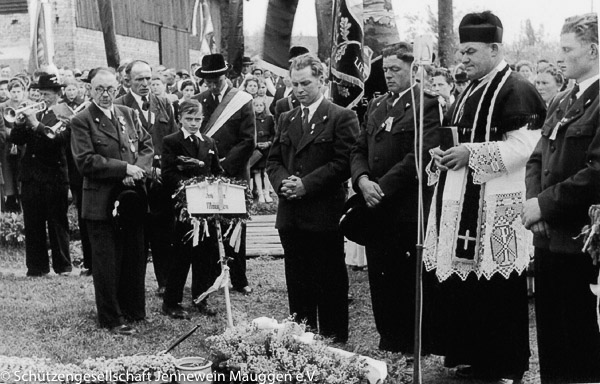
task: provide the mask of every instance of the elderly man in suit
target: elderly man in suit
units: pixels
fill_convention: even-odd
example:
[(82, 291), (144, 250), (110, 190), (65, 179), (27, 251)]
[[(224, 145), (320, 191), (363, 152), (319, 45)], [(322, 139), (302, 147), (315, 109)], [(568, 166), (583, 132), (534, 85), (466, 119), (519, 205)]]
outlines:
[[(202, 66), (196, 70), (196, 76), (204, 79), (208, 89), (204, 92), (192, 98), (201, 102), (204, 113), (204, 119), (201, 132), (215, 140), (225, 176), (249, 181), (248, 161), (253, 152), (255, 145), (255, 121), (251, 95), (230, 86), (225, 76), (228, 70), (228, 66), (221, 54), (205, 55), (202, 60)], [(227, 257), (233, 259), (231, 267), (231, 281), (234, 289), (245, 294), (250, 294), (253, 290), (249, 287), (246, 275), (246, 226), (242, 225), (241, 242), (238, 253), (227, 241), (224, 245)]]
[(143, 224), (146, 208), (144, 178), (151, 169), (153, 154), (151, 137), (143, 128), (133, 109), (113, 103), (118, 84), (114, 73), (108, 69), (98, 69), (91, 76), (91, 92), (93, 103), (73, 118), (71, 126), (71, 145), (75, 162), (84, 178), (83, 197), (83, 217), (86, 221), (91, 241), (94, 284), (99, 323), (101, 327), (109, 328), (114, 332), (127, 335), (135, 333), (135, 329), (125, 324), (125, 320), (137, 321), (145, 318), (145, 288), (144, 284), (146, 265)]
[[(419, 110), (419, 101), (417, 96), (417, 104), (413, 104), (412, 92), (419, 94), (419, 87), (411, 82), (411, 71), (414, 79), (412, 46), (406, 43), (399, 43), (386, 48), (383, 53), (383, 66), (389, 93), (374, 99), (369, 103), (359, 138), (353, 150), (351, 167), (354, 189), (363, 196), (373, 218), (364, 224), (370, 233), (366, 247), (371, 295), (376, 326), (381, 338), (379, 345), (380, 349), (407, 354), (413, 351), (414, 332), (415, 262), (417, 231), (418, 184), (414, 148), (415, 126), (414, 112)], [(438, 145), (436, 130), (441, 125), (439, 104), (435, 96), (426, 92), (424, 100), (424, 159), (427, 159), (428, 150)], [(433, 190), (425, 187), (424, 206), (428, 208)]]
[(16, 122), (10, 136), (11, 141), (17, 145), (24, 145), (26, 149), (21, 162), (22, 201), (26, 239), (26, 263), (28, 276), (41, 276), (49, 272), (49, 263), (47, 249), (46, 224), (48, 227), (48, 232), (52, 253), (52, 267), (57, 274), (64, 275), (72, 271), (69, 249), (69, 241), (67, 211), (68, 205), (68, 178), (66, 152), (68, 141), (68, 135), (62, 135), (56, 139), (48, 137), (48, 129), (61, 121), (56, 117), (61, 115), (60, 109), (69, 107), (63, 104), (58, 104), (62, 86), (54, 74), (42, 74), (38, 83), (32, 86), (38, 88), (47, 108), (39, 113), (31, 109), (24, 112), (25, 118)]
[(571, 17), (566, 20), (561, 33), (561, 50), (565, 77), (576, 81), (574, 88), (558, 94), (550, 105), (540, 140), (527, 164), (527, 200), (524, 207), (523, 222), (534, 234), (535, 255), (534, 263), (536, 294), (536, 316), (541, 379), (543, 383), (600, 382), (600, 332), (596, 319), (596, 301), (589, 285), (597, 282), (598, 268), (588, 254), (582, 253), (583, 239), (578, 235), (584, 225), (589, 224), (588, 210), (590, 205), (600, 203), (600, 141), (599, 118), (599, 57), (597, 13)]
[(295, 95), (302, 105), (284, 114), (279, 118), (279, 128), (268, 159), (267, 168), (271, 182), (280, 197), (276, 221), (285, 255), (285, 266), (290, 312), (295, 314), (299, 320), (306, 320), (310, 327), (339, 342), (345, 342), (348, 337), (348, 279), (344, 258), (344, 241), (338, 223), (342, 213), (345, 196), (344, 182), (350, 177), (349, 155), (358, 134), (359, 122), (354, 112), (335, 105), (324, 98), (321, 92), (324, 82), (322, 64), (316, 56), (310, 53), (296, 57), (289, 68)]
[(168, 260), (171, 252), (171, 235), (173, 230), (174, 218), (171, 206), (171, 196), (167, 190), (162, 184), (160, 162), (162, 154), (163, 138), (168, 135), (177, 132), (177, 127), (170, 103), (163, 97), (156, 96), (150, 92), (150, 83), (152, 79), (151, 65), (141, 60), (134, 60), (125, 67), (125, 75), (130, 88), (126, 94), (116, 99), (114, 103), (132, 108), (138, 115), (143, 128), (151, 135), (154, 149), (154, 159), (147, 183), (148, 199), (150, 211), (145, 229), (152, 252), (152, 259), (158, 286), (157, 294), (162, 295), (166, 286), (166, 281), (169, 268)]

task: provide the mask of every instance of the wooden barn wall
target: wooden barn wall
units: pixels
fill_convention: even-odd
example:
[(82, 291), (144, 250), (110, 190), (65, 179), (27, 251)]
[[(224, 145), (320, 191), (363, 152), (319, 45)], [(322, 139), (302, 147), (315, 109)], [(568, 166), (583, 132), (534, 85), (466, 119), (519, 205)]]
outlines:
[[(159, 42), (158, 27), (141, 21), (144, 20), (156, 23), (161, 23), (165, 26), (188, 30), (188, 33), (176, 31), (162, 27), (163, 57), (166, 65), (174, 65), (181, 66), (189, 61), (187, 49), (199, 50), (200, 46), (199, 37), (191, 35), (192, 14), (195, 0), (119, 0), (113, 2), (115, 25), (116, 33), (120, 35)], [(97, 0), (79, 0), (75, 2), (77, 7), (76, 14), (76, 26), (100, 31), (101, 27), (98, 12)], [(180, 49), (186, 49), (181, 53)], [(170, 62), (176, 58), (176, 62)], [(199, 22), (199, 31), (201, 26)]]

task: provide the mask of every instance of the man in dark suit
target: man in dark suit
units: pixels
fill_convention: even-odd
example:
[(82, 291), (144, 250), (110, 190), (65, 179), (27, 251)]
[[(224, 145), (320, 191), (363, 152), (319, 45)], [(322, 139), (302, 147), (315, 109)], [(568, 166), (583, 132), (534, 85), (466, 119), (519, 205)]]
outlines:
[[(414, 79), (412, 47), (406, 43), (399, 43), (386, 48), (383, 53), (383, 67), (389, 92), (369, 103), (359, 138), (353, 150), (351, 167), (354, 189), (363, 196), (372, 216), (366, 225), (369, 234), (366, 250), (374, 317), (380, 337), (379, 349), (412, 354), (414, 337), (415, 262), (417, 231), (418, 182), (416, 169), (414, 144), (415, 126), (414, 112), (419, 110), (419, 88), (411, 82), (411, 70)], [(424, 102), (424, 164), (428, 163), (427, 154), (429, 149), (437, 146), (436, 128), (440, 126), (440, 106), (435, 96), (426, 92)], [(429, 207), (432, 190), (425, 188), (424, 207)], [(417, 104), (413, 104), (412, 92), (414, 92)]]
[(289, 68), (295, 94), (302, 105), (280, 116), (278, 131), (268, 159), (267, 168), (272, 185), (280, 197), (276, 221), (285, 255), (285, 266), (290, 312), (295, 314), (299, 320), (306, 320), (310, 327), (339, 342), (345, 342), (348, 337), (348, 279), (344, 259), (344, 241), (338, 225), (342, 213), (345, 196), (344, 182), (350, 177), (349, 155), (358, 133), (358, 119), (354, 112), (335, 105), (324, 98), (321, 92), (324, 81), (322, 64), (315, 55), (305, 54), (295, 58)]
[(95, 71), (91, 76), (91, 95), (94, 103), (73, 118), (71, 124), (71, 144), (74, 160), (84, 178), (83, 197), (83, 217), (87, 222), (91, 242), (94, 284), (99, 323), (101, 327), (111, 328), (113, 332), (129, 335), (135, 333), (135, 329), (125, 324), (125, 320), (137, 321), (145, 318), (145, 289), (144, 284), (146, 265), (143, 225), (147, 204), (144, 198), (145, 193), (144, 178), (151, 169), (153, 154), (151, 137), (142, 127), (134, 111), (127, 107), (113, 104), (118, 84), (112, 70), (102, 68)]
[(177, 132), (177, 127), (171, 106), (166, 98), (156, 96), (150, 92), (150, 84), (152, 76), (151, 68), (147, 62), (136, 60), (129, 63), (125, 69), (125, 75), (130, 88), (129, 92), (123, 96), (115, 100), (116, 105), (124, 105), (133, 109), (139, 117), (143, 128), (151, 135), (154, 149), (154, 158), (151, 172), (147, 181), (148, 199), (150, 210), (146, 224), (147, 239), (152, 251), (152, 259), (158, 286), (158, 294), (163, 295), (166, 284), (166, 278), (169, 268), (168, 261), (171, 251), (171, 235), (173, 230), (174, 218), (171, 206), (171, 194), (162, 186), (160, 162), (162, 154), (162, 143), (165, 136)]
[(542, 383), (600, 382), (600, 332), (596, 317), (596, 299), (590, 289), (590, 284), (597, 284), (598, 268), (589, 254), (582, 253), (583, 241), (579, 234), (583, 226), (589, 223), (588, 210), (591, 205), (600, 203), (599, 61), (598, 31), (597, 13), (567, 18), (561, 32), (561, 48), (565, 77), (577, 81), (574, 87), (557, 95), (549, 107), (541, 138), (527, 164), (526, 182), (528, 199), (524, 205), (523, 222), (534, 234), (535, 255), (534, 262), (536, 296), (535, 301), (540, 370)]
[(49, 272), (49, 263), (47, 249), (46, 224), (48, 226), (48, 233), (51, 246), (52, 264), (54, 271), (61, 275), (70, 274), (72, 267), (70, 257), (67, 211), (68, 207), (68, 179), (66, 153), (68, 142), (68, 134), (55, 139), (47, 136), (47, 129), (60, 122), (52, 108), (56, 106), (60, 96), (62, 86), (55, 75), (43, 74), (33, 88), (38, 88), (47, 108), (43, 111), (37, 113), (33, 110), (26, 110), (24, 120), (16, 122), (9, 138), (14, 144), (27, 146), (21, 162), (22, 201), (26, 240), (26, 263), (28, 276), (41, 276)]
[[(203, 56), (201, 67), (196, 70), (196, 76), (204, 79), (208, 90), (192, 98), (201, 102), (204, 113), (204, 121), (201, 129), (202, 133), (215, 140), (225, 176), (249, 181), (250, 177), (247, 165), (255, 146), (255, 119), (252, 104), (252, 97), (248, 94), (230, 86), (227, 82), (225, 74), (227, 73), (228, 67), (221, 53)], [(253, 290), (249, 287), (246, 275), (246, 228), (245, 223), (242, 227), (241, 242), (238, 253), (226, 241), (224, 245), (227, 257), (232, 258), (231, 273), (231, 281), (234, 289), (245, 294), (250, 294)]]

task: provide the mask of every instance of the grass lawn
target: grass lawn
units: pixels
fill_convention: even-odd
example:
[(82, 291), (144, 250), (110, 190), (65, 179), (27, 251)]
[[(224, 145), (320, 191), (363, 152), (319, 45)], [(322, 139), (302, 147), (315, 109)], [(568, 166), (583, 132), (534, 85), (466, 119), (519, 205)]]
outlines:
[[(200, 324), (200, 329), (171, 353), (178, 357), (205, 354), (203, 338), (222, 332), (227, 324), (223, 295), (213, 295), (209, 301), (220, 311), (216, 317), (210, 318), (192, 312), (192, 320), (172, 320), (160, 313), (160, 300), (154, 293), (156, 286), (152, 265), (148, 264), (146, 283), (147, 320), (135, 325), (139, 332), (136, 336), (118, 336), (97, 327), (92, 277), (80, 277), (76, 268), (71, 276), (63, 277), (52, 274), (39, 278), (25, 277), (24, 250), (0, 248), (0, 349), (0, 355), (49, 358), (56, 362), (67, 363), (78, 363), (89, 357), (116, 357), (120, 355), (149, 354), (163, 350), (175, 339), (196, 324)], [(287, 317), (287, 297), (282, 259), (260, 257), (248, 261), (248, 278), (255, 290), (252, 295), (246, 296), (233, 292), (231, 296), (235, 323), (263, 316), (271, 316), (281, 320)], [(384, 360), (388, 363), (389, 376), (385, 383), (408, 383), (412, 381), (412, 372), (401, 355), (381, 352), (377, 349), (378, 337), (373, 320), (366, 272), (349, 270), (351, 292), (354, 298), (350, 308), (350, 339), (345, 349)], [(423, 361), (423, 383), (477, 383), (477, 381), (455, 379), (452, 371), (443, 367), (441, 357), (429, 356)], [(537, 352), (535, 344), (535, 327), (532, 317), (531, 325), (532, 355), (530, 369), (525, 378), (525, 383), (539, 383)], [(77, 259), (80, 252), (78, 242), (72, 242), (73, 257)], [(184, 306), (190, 306), (189, 283), (184, 298)]]

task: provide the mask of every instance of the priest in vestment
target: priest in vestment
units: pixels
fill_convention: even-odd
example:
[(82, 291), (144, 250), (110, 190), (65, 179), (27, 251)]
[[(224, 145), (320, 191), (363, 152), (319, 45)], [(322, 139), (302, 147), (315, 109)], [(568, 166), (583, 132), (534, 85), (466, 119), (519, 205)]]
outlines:
[(503, 56), (502, 40), (503, 28), (500, 19), (490, 12), (466, 14), (459, 27), (461, 57), (471, 84), (464, 91), (446, 117), (446, 125), (454, 127), (458, 143), (450, 148), (436, 148), (431, 151), (433, 160), (427, 168), (430, 184), (437, 184), (429, 216), (425, 242), (424, 261), (427, 270), (435, 273), (440, 283), (435, 307), (439, 312), (436, 317), (443, 333), (438, 336), (434, 352), (445, 356), (446, 367), (459, 367), (456, 374), (506, 383), (518, 383), (529, 366), (529, 337), (527, 288), (525, 271), (530, 259), (531, 238), (521, 222), (521, 213), (525, 197), (525, 165), (538, 140), (545, 115), (545, 104), (533, 86), (510, 69)]

